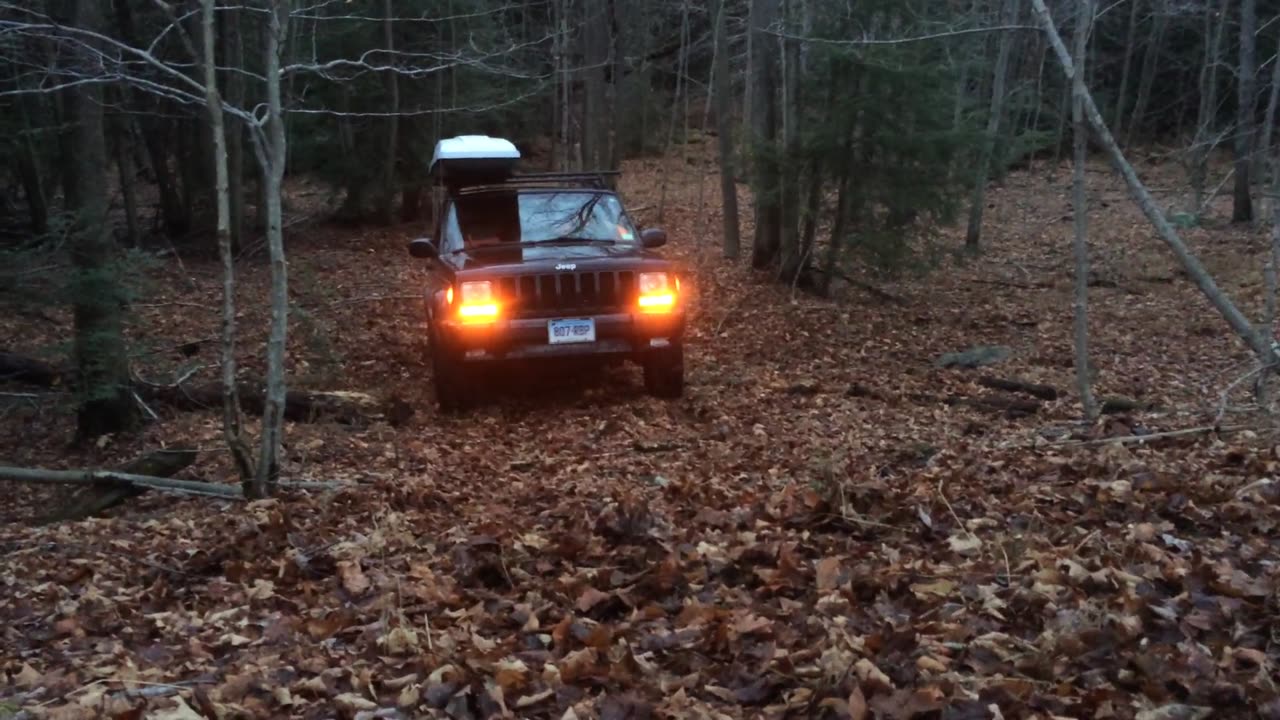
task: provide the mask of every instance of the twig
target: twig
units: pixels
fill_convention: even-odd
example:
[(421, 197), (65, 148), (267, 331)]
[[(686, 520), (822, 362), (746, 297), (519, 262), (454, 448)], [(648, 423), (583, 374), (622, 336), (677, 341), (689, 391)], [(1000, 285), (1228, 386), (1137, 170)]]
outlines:
[(1252, 429), (1251, 425), (1224, 426), (1212, 425), (1153, 433), (1144, 435), (1134, 435), (1076, 441), (1061, 441), (1043, 444), (1038, 447), (1073, 447), (1099, 445), (1116, 443), (1123, 444), (1136, 442), (1140, 443), (1155, 439), (1210, 433), (1210, 432), (1225, 433), (1235, 432)]
[(146, 404), (136, 391), (130, 391), (133, 397), (136, 402), (150, 418), (153, 421), (159, 420), (159, 416), (151, 407)]
[(1272, 363), (1266, 364), (1258, 364), (1251, 370), (1227, 385), (1220, 395), (1220, 400), (1214, 423), (1215, 426), (1220, 424), (1227, 410), (1227, 405), (1229, 396), (1233, 390), (1248, 379), (1273, 367)]
[(975, 534), (966, 527), (945, 495), (944, 488), (945, 478), (939, 478), (937, 491), (941, 499), (960, 529), (967, 533), (971, 539), (981, 541)]

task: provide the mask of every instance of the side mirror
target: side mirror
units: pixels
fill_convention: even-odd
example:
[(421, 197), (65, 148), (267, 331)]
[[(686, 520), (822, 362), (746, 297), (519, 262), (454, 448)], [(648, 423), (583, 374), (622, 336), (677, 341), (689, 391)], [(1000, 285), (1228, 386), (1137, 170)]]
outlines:
[(646, 248), (656, 248), (667, 244), (667, 235), (664, 229), (658, 228), (647, 228), (640, 232), (642, 246)]
[(436, 258), (438, 254), (437, 250), (431, 240), (426, 238), (418, 238), (411, 241), (408, 245), (408, 249), (411, 256), (419, 258), (430, 259)]

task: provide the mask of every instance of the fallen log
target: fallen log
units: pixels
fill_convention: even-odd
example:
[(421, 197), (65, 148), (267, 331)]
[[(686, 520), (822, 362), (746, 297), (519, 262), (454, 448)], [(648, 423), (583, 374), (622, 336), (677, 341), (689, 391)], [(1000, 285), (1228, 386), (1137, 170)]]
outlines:
[(64, 373), (54, 366), (41, 360), (4, 351), (0, 351), (0, 380), (9, 380), (48, 388), (59, 384)]
[(1024, 393), (1043, 400), (1050, 401), (1057, 400), (1061, 394), (1057, 389), (1051, 386), (1014, 379), (1001, 378), (985, 375), (977, 379), (978, 384), (988, 388), (1010, 392)]
[(953, 396), (948, 397), (943, 401), (950, 406), (961, 405), (991, 412), (1002, 412), (1011, 420), (1036, 414), (1040, 408), (1040, 401), (1013, 397), (985, 396), (981, 397)]
[[(291, 390), (286, 392), (285, 418), (291, 421), (309, 423), (327, 418), (348, 424), (381, 410), (375, 397), (362, 393), (345, 391), (323, 391)], [(207, 383), (198, 385), (154, 386), (140, 386), (137, 391), (146, 400), (159, 402), (184, 410), (221, 409), (223, 390), (220, 383)], [(264, 409), (265, 393), (261, 383), (244, 381), (237, 384), (242, 408), (247, 415), (261, 415)]]
[[(285, 418), (291, 421), (308, 423), (328, 419), (350, 424), (361, 418), (381, 413), (382, 409), (376, 399), (365, 393), (339, 391), (294, 390), (286, 392)], [(222, 406), (222, 388), (220, 383), (161, 385), (139, 383), (133, 388), (144, 401), (161, 403), (183, 410), (219, 410)], [(69, 375), (51, 364), (31, 357), (0, 351), (0, 380), (6, 379), (46, 388), (66, 382)], [(252, 380), (237, 383), (242, 407), (248, 415), (262, 415), (265, 399), (264, 383)], [(406, 414), (399, 407), (397, 418)]]
[[(84, 519), (106, 511), (146, 492), (149, 488), (131, 484), (123, 484), (111, 482), (90, 486), (75, 494), (68, 506), (45, 518), (43, 522), (53, 522)], [(153, 451), (122, 466), (116, 471), (129, 475), (169, 478), (193, 464), (199, 455), (193, 448), (172, 448)]]
[(1001, 413), (1012, 420), (1036, 414), (1041, 408), (1041, 401), (1016, 397), (995, 396), (991, 395), (976, 397), (952, 394), (944, 397), (919, 393), (911, 393), (905, 396), (915, 403), (941, 403), (951, 406), (964, 406), (988, 412)]
[(45, 484), (91, 485), (102, 484), (120, 484), (177, 494), (199, 495), (232, 499), (244, 499), (239, 486), (221, 485), (204, 482), (140, 475), (110, 470), (56, 470), (0, 466), (0, 480)]

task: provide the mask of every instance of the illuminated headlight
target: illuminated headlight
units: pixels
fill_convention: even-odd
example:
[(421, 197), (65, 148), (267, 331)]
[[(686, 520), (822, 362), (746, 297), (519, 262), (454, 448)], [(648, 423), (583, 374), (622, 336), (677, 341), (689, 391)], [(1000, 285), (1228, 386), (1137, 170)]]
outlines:
[(474, 281), (472, 282), (463, 282), (460, 287), (460, 304), (458, 310), (459, 318), (465, 322), (488, 322), (497, 318), (499, 307), (493, 292), (493, 287), (491, 281)]
[(670, 312), (674, 308), (676, 300), (676, 284), (666, 272), (644, 272), (639, 274), (638, 279), (639, 296), (638, 303), (641, 312), (656, 313)]

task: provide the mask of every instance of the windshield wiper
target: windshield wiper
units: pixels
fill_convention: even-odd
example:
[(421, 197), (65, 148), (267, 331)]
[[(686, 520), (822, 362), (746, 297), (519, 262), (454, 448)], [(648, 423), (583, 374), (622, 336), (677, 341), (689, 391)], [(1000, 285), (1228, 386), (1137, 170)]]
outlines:
[(608, 245), (617, 244), (617, 241), (610, 239), (600, 239), (569, 237), (559, 237), (536, 241), (525, 241), (467, 246), (451, 251), (451, 253), (462, 252), (497, 250), (546, 246), (589, 244), (604, 244)]
[(558, 244), (616, 244), (617, 241), (612, 239), (590, 238), (567, 236), (564, 236), (531, 243), (535, 245)]

